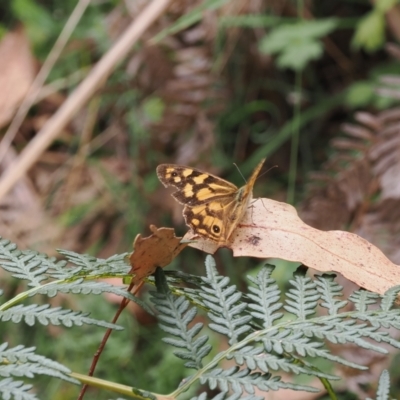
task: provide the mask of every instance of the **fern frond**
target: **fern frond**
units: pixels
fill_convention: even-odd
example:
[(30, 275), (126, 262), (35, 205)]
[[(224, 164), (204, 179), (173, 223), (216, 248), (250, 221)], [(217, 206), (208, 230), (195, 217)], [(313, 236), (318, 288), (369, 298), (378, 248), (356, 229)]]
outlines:
[(328, 310), (329, 315), (336, 315), (340, 309), (344, 308), (347, 305), (348, 301), (344, 300), (339, 300), (335, 297), (342, 296), (342, 286), (334, 281), (335, 275), (325, 274), (316, 277), (315, 281), (317, 290), (320, 294), (322, 302), (321, 301), (320, 305)]
[(25, 376), (32, 379), (37, 374), (56, 377), (72, 383), (79, 383), (78, 381), (70, 377), (69, 375), (71, 371), (67, 368), (60, 364), (43, 356), (34, 353), (35, 347), (27, 348), (21, 345), (7, 349), (8, 345), (7, 343), (0, 344), (0, 357), (1, 361), (0, 368), (0, 376), (4, 377), (17, 376)]
[(395, 302), (400, 291), (400, 286), (398, 285), (387, 290), (383, 296), (381, 302), (380, 306), (383, 311), (390, 311), (395, 303)]
[(250, 346), (246, 346), (234, 352), (228, 357), (228, 359), (233, 357), (238, 365), (246, 365), (250, 370), (254, 370), (258, 369), (266, 373), (280, 370), (297, 374), (304, 374), (316, 376), (322, 378), (333, 380), (339, 379), (338, 377), (316, 370), (315, 367), (308, 366), (302, 361), (301, 363), (293, 357), (288, 356), (284, 357), (278, 357), (273, 354), (265, 352), (263, 348)]
[(376, 400), (389, 400), (390, 380), (389, 372), (387, 370), (383, 370), (380, 376), (379, 381)]
[(190, 302), (183, 297), (176, 297), (170, 292), (164, 275), (157, 268), (156, 275), (156, 282), (157, 292), (152, 292), (152, 300), (156, 308), (159, 313), (158, 317), (161, 322), (160, 327), (166, 332), (176, 337), (174, 338), (165, 338), (162, 340), (169, 344), (184, 350), (174, 351), (174, 354), (181, 359), (188, 360), (185, 364), (186, 367), (191, 368), (198, 369), (202, 368), (202, 359), (211, 351), (211, 346), (205, 343), (209, 340), (205, 335), (195, 338), (203, 327), (203, 323), (197, 323), (189, 329), (189, 324), (193, 321), (197, 313), (195, 308), (189, 308)]
[[(220, 392), (220, 393), (210, 399), (211, 400), (240, 400), (238, 399), (245, 400), (262, 400), (265, 398), (263, 397), (251, 395), (249, 396), (240, 396), (242, 395), (236, 393), (230, 394), (227, 393), (229, 392)], [(200, 396), (193, 397), (189, 400), (208, 400), (208, 392), (204, 392), (199, 395)]]
[[(50, 257), (46, 254), (35, 252), (35, 260), (40, 263), (41, 267), (45, 269), (46, 276), (55, 279), (67, 279), (74, 271), (72, 268), (66, 268), (68, 262), (64, 260), (58, 260), (54, 257)], [(29, 255), (33, 252), (30, 250), (23, 250), (21, 253), (25, 255)]]
[(261, 390), (267, 392), (271, 390), (288, 389), (304, 390), (310, 392), (318, 392), (319, 390), (312, 387), (282, 382), (279, 377), (272, 377), (270, 373), (264, 374), (257, 372), (252, 372), (248, 368), (240, 369), (237, 367), (233, 367), (225, 371), (224, 369), (217, 368), (208, 373), (205, 373), (200, 379), (203, 384), (207, 382), (211, 389), (215, 389), (218, 387), (221, 391), (226, 392), (230, 389), (235, 393), (241, 395), (244, 391), (250, 394), (254, 394), (256, 387)]
[(274, 269), (274, 266), (267, 265), (259, 272), (256, 278), (249, 276), (248, 279), (256, 286), (249, 286), (249, 292), (246, 296), (253, 301), (247, 305), (249, 308), (255, 311), (249, 312), (252, 316), (263, 321), (264, 328), (267, 328), (273, 325), (275, 321), (281, 319), (283, 315), (283, 313), (275, 311), (282, 309), (282, 303), (279, 302), (281, 292), (278, 287), (275, 280), (270, 277)]
[(289, 281), (293, 287), (286, 294), (287, 297), (284, 309), (293, 314), (300, 320), (306, 320), (308, 316), (314, 314), (316, 307), (321, 296), (316, 287), (316, 283), (311, 280), (311, 278), (305, 276), (305, 272), (297, 270), (294, 274), (294, 279)]
[(369, 292), (365, 290), (359, 290), (354, 292), (349, 296), (349, 300), (353, 302), (357, 310), (363, 312), (368, 310), (368, 306), (369, 306), (373, 304), (377, 304), (378, 300), (380, 299), (380, 295), (376, 293)]
[(100, 276), (110, 274), (116, 275), (117, 274), (121, 274), (125, 275), (129, 273), (131, 267), (126, 260), (129, 253), (118, 254), (106, 259), (101, 259), (85, 254), (79, 254), (75, 252), (61, 249), (57, 251), (62, 255), (72, 264), (78, 267), (78, 269), (74, 269), (70, 277), (75, 277), (78, 271), (88, 276)]
[(30, 400), (39, 400), (34, 393), (28, 392), (32, 389), (32, 385), (26, 384), (22, 381), (16, 381), (10, 378), (5, 378), (7, 379), (0, 380), (0, 390), (1, 398), (6, 400), (7, 399)]
[[(295, 272), (292, 287), (287, 294), (286, 304), (282, 305), (279, 301), (281, 293), (271, 275), (273, 268), (267, 265), (256, 277), (249, 277), (250, 285), (247, 306), (241, 300), (241, 295), (234, 286), (229, 285), (229, 279), (218, 275), (212, 256), (206, 258), (207, 277), (203, 279), (203, 284), (189, 290), (181, 287), (186, 278), (180, 273), (179, 286), (169, 291), (170, 278), (165, 280), (163, 289), (172, 298), (168, 301), (182, 314), (172, 313), (169, 308), (158, 307), (159, 312), (165, 316), (160, 319), (166, 326), (165, 330), (178, 337), (183, 327), (176, 328), (175, 320), (181, 318), (186, 326), (194, 317), (194, 312), (189, 311), (189, 300), (206, 309), (210, 319), (209, 327), (229, 338), (230, 348), (219, 353), (209, 362), (200, 368), (175, 391), (173, 395), (179, 395), (196, 381), (205, 382), (212, 388), (218, 387), (221, 391), (218, 396), (225, 399), (225, 393), (232, 390), (234, 398), (242, 397), (242, 391), (252, 394), (256, 387), (264, 391), (286, 388), (297, 390), (314, 390), (308, 387), (282, 382), (276, 371), (311, 375), (323, 380), (326, 387), (330, 386), (329, 381), (339, 378), (321, 371), (312, 364), (312, 359), (319, 358), (342, 364), (349, 367), (364, 370), (369, 368), (349, 361), (333, 354), (325, 345), (326, 340), (336, 344), (353, 343), (360, 347), (382, 353), (387, 353), (386, 348), (380, 344), (386, 343), (399, 348), (400, 343), (380, 328), (400, 327), (400, 310), (394, 306), (400, 287), (389, 291), (383, 296), (381, 308), (373, 307), (379, 298), (363, 291), (354, 293), (351, 297), (357, 304), (357, 310), (344, 311), (347, 301), (341, 299), (342, 287), (335, 282), (332, 275), (323, 274), (312, 279), (305, 276), (302, 270)], [(187, 343), (180, 337), (166, 340), (169, 344), (184, 350), (180, 357), (186, 359)], [(227, 359), (234, 360), (236, 365), (233, 369), (225, 370), (221, 369), (219, 364)], [(281, 318), (284, 309), (293, 314), (293, 318)], [(315, 315), (319, 305), (329, 312)], [(194, 337), (202, 328), (194, 324)], [(256, 329), (261, 319), (263, 328), (257, 331)], [(177, 295), (181, 300), (173, 300)]]
[(124, 329), (117, 325), (103, 321), (86, 317), (90, 313), (75, 312), (71, 310), (63, 309), (60, 307), (50, 308), (49, 304), (41, 305), (34, 304), (29, 306), (19, 305), (10, 308), (4, 311), (0, 311), (0, 321), (10, 321), (17, 323), (23, 319), (28, 326), (33, 326), (36, 320), (46, 326), (50, 323), (54, 325), (63, 325), (70, 328), (72, 325), (80, 326), (84, 324), (95, 325), (117, 330)]
[(203, 300), (204, 305), (209, 308), (208, 316), (214, 322), (209, 324), (210, 328), (228, 337), (230, 345), (236, 343), (240, 335), (250, 330), (250, 326), (247, 323), (251, 320), (251, 316), (242, 314), (248, 304), (239, 302), (242, 295), (234, 285), (228, 286), (229, 282), (229, 278), (219, 276), (215, 267), (215, 261), (211, 256), (207, 256), (206, 261), (206, 267), (207, 277), (203, 277), (203, 281), (208, 286), (203, 286), (200, 294)]
[(364, 340), (363, 338), (367, 337), (377, 342), (385, 342), (390, 339), (387, 332), (377, 331), (378, 327), (365, 324), (358, 324), (356, 320), (352, 319), (348, 320), (336, 319), (334, 321), (324, 320), (323, 324), (313, 325), (312, 330), (314, 336), (320, 338), (324, 338), (335, 344), (354, 343), (363, 348), (386, 354), (387, 350), (379, 346), (375, 346), (370, 342)]
[[(28, 286), (39, 286), (41, 281), (47, 279), (46, 275), (43, 274), (47, 271), (47, 266), (41, 264), (40, 260), (36, 258), (39, 253), (34, 251), (23, 251), (18, 250), (17, 245), (7, 240), (0, 237), (0, 266), (12, 274), (15, 278), (27, 280), (29, 281)], [(42, 258), (47, 258), (44, 254)]]
[(62, 283), (58, 282), (53, 282), (37, 288), (36, 290), (30, 291), (29, 296), (33, 296), (37, 294), (43, 294), (52, 297), (56, 296), (59, 292), (67, 294), (69, 293), (74, 294), (86, 294), (84, 295), (93, 294), (98, 295), (104, 293), (112, 293), (130, 300), (136, 303), (150, 314), (153, 315), (153, 312), (147, 304), (127, 291), (125, 286), (116, 286), (105, 282), (91, 281), (85, 281), (81, 278), (75, 281)]

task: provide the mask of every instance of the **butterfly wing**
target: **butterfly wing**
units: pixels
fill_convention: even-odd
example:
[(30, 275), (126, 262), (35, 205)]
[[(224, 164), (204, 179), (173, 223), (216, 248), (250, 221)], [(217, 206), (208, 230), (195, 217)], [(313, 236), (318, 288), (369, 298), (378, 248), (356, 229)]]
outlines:
[(232, 223), (236, 222), (234, 226), (238, 225), (237, 224), (236, 219), (232, 220), (233, 215), (232, 212), (236, 207), (234, 200), (226, 203), (212, 200), (212, 202), (201, 204), (191, 207), (185, 206), (183, 213), (186, 224), (191, 228), (193, 232), (201, 236), (219, 243), (225, 243), (229, 237), (229, 233), (234, 229), (231, 229)]
[(160, 181), (167, 187), (172, 186), (178, 190), (171, 195), (180, 203), (185, 205), (192, 206), (206, 203), (218, 199), (231, 198), (239, 189), (233, 184), (221, 178), (194, 168), (170, 164), (162, 164), (157, 167), (157, 174)]
[(265, 157), (259, 163), (253, 171), (251, 176), (245, 185), (237, 191), (233, 202), (225, 205), (223, 218), (224, 224), (224, 241), (227, 241), (241, 220), (249, 205), (253, 197), (253, 188), (258, 175), (265, 161)]
[(192, 206), (186, 205), (183, 212), (186, 224), (197, 234), (201, 236), (215, 241), (219, 243), (226, 243), (233, 232), (241, 220), (252, 198), (252, 193), (255, 182), (265, 160), (264, 158), (254, 170), (250, 178), (246, 184), (235, 192), (225, 196), (216, 196), (201, 204)]

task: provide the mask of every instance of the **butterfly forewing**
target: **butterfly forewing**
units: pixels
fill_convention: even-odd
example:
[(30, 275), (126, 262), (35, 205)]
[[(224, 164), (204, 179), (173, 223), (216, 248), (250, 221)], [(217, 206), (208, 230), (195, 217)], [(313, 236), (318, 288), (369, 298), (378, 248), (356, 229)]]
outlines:
[(182, 204), (192, 205), (205, 203), (216, 198), (227, 197), (231, 198), (232, 194), (237, 192), (238, 188), (233, 184), (214, 175), (206, 173), (200, 170), (188, 167), (170, 164), (162, 164), (157, 167), (157, 174), (161, 182), (166, 186), (173, 186), (179, 190), (173, 193), (173, 197)]

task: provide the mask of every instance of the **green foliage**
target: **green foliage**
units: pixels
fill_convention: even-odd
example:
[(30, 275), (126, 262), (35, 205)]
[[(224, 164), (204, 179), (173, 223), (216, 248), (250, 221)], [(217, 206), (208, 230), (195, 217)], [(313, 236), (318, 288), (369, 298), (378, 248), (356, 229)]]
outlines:
[(142, 107), (143, 113), (147, 121), (155, 122), (159, 122), (161, 120), (163, 113), (165, 109), (165, 105), (160, 97), (152, 96), (145, 100)]
[[(159, 267), (154, 278), (147, 279), (158, 289), (150, 294), (161, 328), (168, 336), (162, 340), (174, 349), (173, 353), (189, 369), (195, 370), (168, 396), (175, 398), (187, 391), (193, 392), (201, 386), (218, 392), (214, 399), (236, 399), (240, 398), (259, 399), (255, 394), (256, 389), (263, 391), (287, 389), (317, 392), (313, 386), (283, 381), (280, 372), (317, 377), (332, 394), (331, 382), (339, 378), (318, 368), (317, 361), (322, 359), (359, 369), (367, 368), (333, 354), (325, 345), (326, 341), (337, 344), (353, 343), (359, 347), (384, 354), (388, 352), (383, 343), (399, 348), (400, 343), (385, 330), (391, 328), (400, 329), (400, 311), (395, 304), (400, 287), (391, 288), (382, 296), (363, 290), (356, 291), (346, 300), (342, 299), (341, 286), (336, 283), (333, 276), (325, 274), (312, 278), (305, 276), (305, 269), (298, 269), (290, 281), (290, 287), (284, 295), (272, 277), (274, 267), (267, 265), (254, 276), (247, 277), (250, 283), (247, 293), (243, 293), (217, 272), (213, 258), (209, 255), (206, 260), (206, 276), (200, 277), (179, 272), (171, 272), (166, 275)], [(82, 294), (99, 294), (107, 292), (135, 301), (151, 313), (151, 307), (117, 286), (93, 280), (108, 276), (128, 277), (129, 266), (125, 262), (126, 254), (117, 255), (105, 260), (69, 251), (60, 251), (66, 261), (59, 261), (36, 252), (18, 250), (14, 244), (0, 238), (0, 259), (3, 267), (19, 280), (27, 280), (29, 289), (0, 306), (0, 320), (20, 324), (22, 320), (30, 326), (37, 324), (73, 326), (92, 325), (119, 330), (120, 326), (93, 318), (88, 318), (88, 314), (43, 304), (19, 304), (36, 293), (52, 297), (59, 293)], [(35, 348), (19, 345), (10, 348), (7, 342), (0, 345), (0, 375), (4, 378), (0, 383), (0, 392), (4, 398), (37, 399), (29, 392), (32, 387), (14, 377), (34, 378), (38, 375), (50, 376), (71, 383), (78, 383), (68, 368), (35, 352)], [(118, 385), (118, 392), (129, 396), (134, 393), (143, 398), (157, 398), (157, 394), (141, 388)], [(387, 399), (389, 392), (388, 372), (384, 372), (380, 378), (377, 399)], [(229, 347), (221, 352), (206, 333), (206, 327), (227, 341)], [(206, 311), (208, 322), (200, 322), (197, 318), (197, 308)], [(103, 381), (102, 386), (114, 391), (114, 384)], [(351, 312), (344, 310), (350, 300), (354, 306)], [(194, 398), (203, 399), (207, 394), (203, 393)], [(326, 309), (325, 313), (319, 313), (318, 309)]]
[[(390, 387), (390, 380), (389, 373), (387, 370), (383, 370), (380, 377), (378, 387), (376, 400), (390, 400), (391, 398), (389, 393)], [(365, 400), (373, 400), (369, 398), (368, 398)]]
[(378, 0), (372, 4), (374, 6), (373, 10), (362, 18), (357, 27), (352, 42), (353, 46), (358, 49), (361, 48), (371, 52), (378, 50), (384, 45), (385, 39), (385, 30), (386, 20), (385, 13), (398, 4), (398, 0)]
[(48, 11), (37, 2), (30, 0), (11, 0), (11, 6), (14, 14), (24, 25), (27, 31), (28, 36), (34, 46), (40, 45), (44, 42), (47, 41), (49, 36), (54, 33), (55, 25), (53, 20)]
[[(16, 245), (0, 237), (0, 258), (3, 269), (11, 273), (17, 279), (27, 281), (28, 289), (0, 306), (0, 318), (2, 322), (10, 321), (18, 325), (23, 321), (29, 326), (33, 326), (37, 323), (46, 326), (50, 324), (55, 326), (62, 325), (66, 327), (87, 325), (91, 325), (118, 330), (123, 328), (109, 322), (88, 317), (88, 313), (55, 307), (51, 307), (50, 304), (35, 304), (25, 305), (20, 303), (35, 295), (41, 294), (52, 298), (59, 293), (84, 294), (92, 294), (113, 293), (140, 303), (151, 312), (145, 304), (122, 288), (103, 282), (95, 282), (95, 278), (110, 276), (126, 276), (130, 268), (124, 260), (127, 254), (115, 256), (103, 261), (96, 258), (67, 251), (60, 251), (68, 261), (59, 261), (44, 254), (29, 250), (19, 251)], [(35, 348), (26, 348), (21, 345), (8, 349), (8, 343), (3, 343), (0, 347), (0, 357), (3, 361), (0, 365), (0, 375), (9, 379), (1, 381), (0, 390), (3, 398), (11, 398), (32, 399), (37, 397), (26, 392), (31, 389), (31, 385), (25, 385), (20, 381), (13, 381), (14, 377), (25, 377), (32, 378), (36, 375), (44, 375), (58, 378), (74, 383), (80, 383), (71, 377), (69, 369), (47, 358), (35, 353)]]
[(321, 38), (333, 31), (338, 24), (335, 18), (315, 21), (301, 21), (294, 24), (281, 25), (275, 28), (260, 41), (259, 48), (261, 52), (273, 55), (278, 55), (277, 61), (277, 65), (282, 68), (289, 68), (298, 71), (304, 69), (310, 61), (319, 59), (322, 55), (324, 48)]
[[(171, 337), (166, 338), (167, 343), (179, 349), (175, 355), (187, 361), (188, 367), (197, 369), (197, 373), (188, 378), (182, 386), (172, 394), (177, 395), (186, 390), (197, 381), (213, 389), (219, 388), (221, 396), (232, 390), (238, 399), (246, 393), (252, 395), (256, 387), (265, 391), (287, 388), (298, 390), (315, 391), (312, 387), (282, 381), (278, 371), (283, 371), (298, 375), (303, 374), (315, 376), (322, 380), (327, 388), (330, 380), (339, 379), (320, 370), (308, 360), (321, 358), (359, 369), (366, 369), (366, 367), (346, 360), (331, 353), (324, 345), (325, 340), (335, 343), (354, 343), (360, 347), (383, 353), (388, 351), (379, 344), (385, 342), (398, 348), (400, 343), (379, 328), (397, 328), (400, 321), (400, 310), (394, 308), (394, 301), (400, 287), (392, 288), (383, 297), (366, 291), (355, 291), (350, 299), (355, 305), (355, 311), (341, 311), (349, 302), (341, 299), (341, 287), (334, 281), (333, 276), (324, 274), (313, 280), (305, 276), (302, 270), (295, 273), (284, 303), (279, 302), (282, 294), (271, 275), (273, 267), (268, 265), (255, 277), (248, 277), (251, 283), (249, 294), (245, 296), (229, 283), (229, 278), (218, 275), (213, 259), (209, 256), (206, 261), (207, 275), (200, 282), (179, 273), (181, 279), (196, 285), (198, 289), (180, 289), (168, 286), (161, 269), (157, 271), (156, 283), (158, 290), (153, 297), (162, 327)], [(210, 321), (209, 328), (226, 337), (230, 345), (229, 349), (216, 354), (211, 360), (206, 357), (211, 349), (206, 345), (207, 337), (203, 335), (196, 337), (201, 332), (203, 324), (198, 322), (190, 328), (196, 313), (189, 306), (189, 301), (206, 310)], [(223, 368), (224, 360), (234, 359), (237, 367)], [(327, 309), (326, 315), (320, 315), (315, 312), (320, 307)], [(368, 307), (377, 304), (381, 300), (379, 309)], [(291, 318), (284, 318), (286, 312), (292, 314)], [(376, 342), (372, 343), (367, 338)]]
[(384, 40), (385, 21), (385, 17), (382, 13), (377, 10), (375, 10), (365, 16), (359, 23), (353, 39), (352, 45), (356, 48), (363, 48), (368, 51), (373, 51), (377, 50), (383, 46)]

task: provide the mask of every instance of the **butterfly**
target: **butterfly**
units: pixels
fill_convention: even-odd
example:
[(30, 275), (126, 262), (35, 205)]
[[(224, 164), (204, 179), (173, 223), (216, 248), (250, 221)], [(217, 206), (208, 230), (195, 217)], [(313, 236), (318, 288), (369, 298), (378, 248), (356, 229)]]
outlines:
[(197, 169), (185, 166), (170, 164), (162, 164), (157, 167), (158, 178), (165, 187), (172, 186), (178, 190), (171, 195), (180, 203), (184, 205), (183, 215), (186, 223), (196, 235), (216, 242), (220, 245), (228, 242), (230, 237), (244, 215), (252, 198), (253, 185), (266, 159), (262, 159), (256, 167), (247, 183), (239, 188), (233, 184), (219, 177)]

